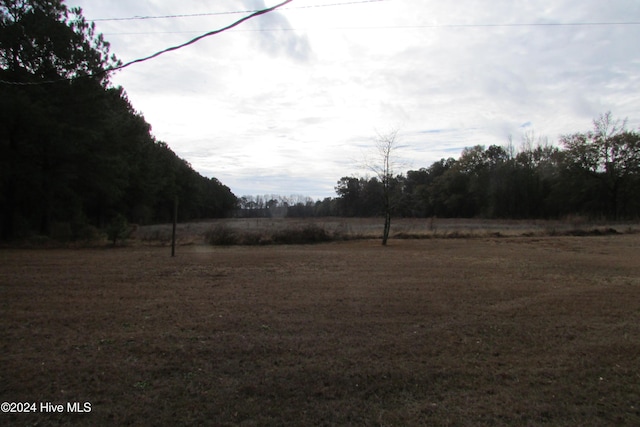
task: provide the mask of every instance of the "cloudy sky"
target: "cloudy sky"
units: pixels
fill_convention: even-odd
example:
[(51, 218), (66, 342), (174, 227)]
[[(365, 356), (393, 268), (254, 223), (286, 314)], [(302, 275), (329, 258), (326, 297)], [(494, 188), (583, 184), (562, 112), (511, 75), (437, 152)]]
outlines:
[[(152, 125), (154, 137), (165, 142), (201, 174), (218, 178), (238, 196), (263, 194), (302, 195), (320, 198), (335, 196), (334, 187), (339, 177), (366, 174), (362, 160), (374, 150), (376, 134), (399, 128), (398, 140), (404, 147), (398, 154), (411, 169), (427, 167), (444, 156), (457, 158), (463, 148), (475, 145), (506, 145), (511, 135), (517, 148), (524, 133), (546, 136), (554, 144), (560, 134), (590, 130), (592, 119), (609, 110), (618, 118), (628, 117), (628, 128), (640, 127), (640, 3), (636, 0), (455, 0), (295, 0), (275, 12), (252, 19), (231, 30), (146, 62), (131, 65), (114, 75), (113, 82), (124, 87), (135, 109)], [(125, 63), (225, 26), (256, 10), (276, 5), (278, 0), (67, 0), (68, 6), (79, 6), (111, 44), (112, 51)], [(163, 18), (110, 20), (114, 18), (144, 18), (171, 15)]]

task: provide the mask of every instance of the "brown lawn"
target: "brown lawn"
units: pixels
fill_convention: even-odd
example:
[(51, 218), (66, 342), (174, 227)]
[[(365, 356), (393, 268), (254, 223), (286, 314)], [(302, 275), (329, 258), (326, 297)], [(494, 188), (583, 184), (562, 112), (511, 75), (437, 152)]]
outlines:
[[(373, 240), (295, 246), (213, 247), (197, 244), (179, 247), (176, 258), (169, 257), (169, 248), (137, 245), (104, 249), (0, 249), (0, 402), (36, 402), (38, 413), (0, 413), (0, 425), (337, 425), (424, 426), (567, 425), (577, 426), (640, 425), (640, 234), (582, 237), (522, 237), (457, 239), (391, 240), (388, 248)], [(64, 404), (89, 401), (91, 413), (41, 413), (40, 403)]]

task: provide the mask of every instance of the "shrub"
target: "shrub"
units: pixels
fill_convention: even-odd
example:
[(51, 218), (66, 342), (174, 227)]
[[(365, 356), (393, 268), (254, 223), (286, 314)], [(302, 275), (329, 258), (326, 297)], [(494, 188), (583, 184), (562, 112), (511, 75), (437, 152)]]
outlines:
[(117, 240), (123, 240), (129, 237), (130, 231), (127, 219), (121, 214), (116, 214), (112, 219), (106, 229), (108, 239), (112, 242), (115, 247)]
[(331, 241), (342, 238), (339, 232), (329, 233), (324, 228), (311, 224), (301, 228), (296, 228), (274, 231), (270, 234), (257, 232), (239, 232), (224, 225), (218, 225), (205, 233), (205, 240), (207, 244), (220, 246), (239, 245), (258, 245), (281, 244), (311, 244)]
[(329, 233), (323, 228), (313, 224), (310, 224), (302, 228), (298, 228), (282, 230), (275, 232), (273, 236), (273, 240), (275, 243), (286, 244), (308, 244), (324, 242), (335, 240), (336, 236)]
[(86, 242), (95, 242), (100, 240), (104, 237), (98, 228), (92, 225), (86, 224), (81, 224), (74, 228), (74, 238), (81, 241)]
[(234, 245), (240, 243), (240, 240), (238, 235), (235, 231), (228, 227), (224, 225), (217, 225), (205, 233), (205, 240), (208, 244), (212, 245), (216, 245), (225, 246)]
[(66, 222), (56, 222), (51, 225), (50, 234), (50, 238), (58, 242), (67, 242), (73, 240), (72, 229), (70, 223)]
[[(83, 221), (74, 221), (70, 222), (56, 222), (52, 224), (49, 237), (54, 241), (62, 243), (75, 242), (79, 241), (86, 242), (93, 242), (101, 240), (103, 237), (99, 229)], [(110, 223), (108, 230), (114, 233), (119, 232), (115, 239), (128, 237), (126, 221), (117, 225)], [(124, 231), (120, 233), (120, 227), (125, 227)], [(113, 235), (110, 233), (110, 239), (113, 240)]]
[(238, 244), (247, 245), (265, 245), (273, 243), (271, 236), (267, 235), (257, 232), (244, 232), (239, 236), (239, 240)]

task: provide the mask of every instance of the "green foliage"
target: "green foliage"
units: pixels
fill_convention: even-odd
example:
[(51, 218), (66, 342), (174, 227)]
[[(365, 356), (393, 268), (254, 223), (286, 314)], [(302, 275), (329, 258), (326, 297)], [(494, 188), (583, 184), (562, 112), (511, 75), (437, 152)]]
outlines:
[(62, 243), (75, 242), (95, 242), (99, 241), (104, 237), (98, 228), (87, 223), (82, 220), (75, 219), (70, 222), (55, 222), (51, 224), (49, 237), (54, 241)]
[(157, 141), (150, 135), (150, 125), (131, 105), (123, 89), (110, 87), (107, 69), (119, 63), (109, 52), (109, 45), (84, 19), (79, 9), (70, 10), (59, 0), (8, 0), (0, 3), (0, 80), (34, 83), (29, 85), (0, 84), (0, 239), (10, 239), (33, 234), (55, 236), (62, 240), (77, 239), (92, 232), (80, 232), (75, 224), (82, 218), (81, 223), (96, 230), (105, 226), (109, 214), (115, 212), (130, 220), (141, 223), (171, 220), (173, 202), (176, 196), (180, 199), (179, 217), (183, 220), (224, 216), (235, 207), (236, 199), (228, 188), (215, 179), (201, 176), (162, 142)]
[(103, 85), (108, 84), (108, 74), (102, 72), (107, 68), (119, 65), (118, 59), (109, 53), (109, 43), (100, 35), (95, 35), (95, 25), (86, 21), (80, 8), (69, 9), (61, 0), (4, 0), (0, 6), (1, 21), (0, 56), (0, 67), (14, 79), (20, 79), (27, 82), (35, 82), (39, 79), (53, 80), (93, 75)]
[(130, 234), (130, 228), (128, 222), (124, 216), (120, 214), (116, 214), (111, 220), (108, 225), (106, 229), (107, 236), (109, 240), (116, 246), (117, 241), (126, 239)]
[(633, 200), (640, 195), (637, 184), (640, 173), (640, 133), (626, 130), (626, 121), (622, 122), (613, 119), (609, 111), (593, 121), (594, 127), (592, 131), (561, 136), (561, 142), (565, 146), (564, 157), (565, 164), (564, 177), (574, 188), (578, 187), (580, 191), (573, 194), (572, 201), (576, 204), (584, 206), (584, 210), (593, 214), (599, 214), (614, 219), (632, 214), (638, 215), (637, 206)]
[[(626, 130), (624, 122), (613, 120), (609, 112), (594, 121), (594, 130), (560, 137), (564, 150), (549, 144), (543, 138), (534, 143), (533, 138), (523, 141), (523, 148), (517, 153), (512, 148), (475, 146), (463, 150), (458, 160), (443, 159), (427, 168), (407, 172), (406, 176), (398, 175), (388, 179), (390, 198), (394, 200), (392, 214), (400, 216), (439, 217), (530, 218), (560, 218), (569, 215), (584, 215), (589, 217), (617, 219), (626, 218), (634, 219), (640, 217), (640, 136), (638, 132)], [(365, 189), (380, 185), (377, 177), (369, 179), (342, 177), (336, 187), (341, 216), (371, 216), (380, 214), (380, 209), (370, 208), (370, 199)]]

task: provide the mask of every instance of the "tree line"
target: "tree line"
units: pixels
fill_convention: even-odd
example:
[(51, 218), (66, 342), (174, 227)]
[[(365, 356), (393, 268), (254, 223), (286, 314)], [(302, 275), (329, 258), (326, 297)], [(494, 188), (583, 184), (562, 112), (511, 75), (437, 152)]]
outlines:
[[(525, 137), (521, 148), (516, 151), (512, 143), (505, 147), (494, 145), (486, 147), (479, 145), (464, 149), (458, 159), (442, 159), (428, 167), (394, 176), (389, 183), (394, 215), (409, 217), (472, 217), (495, 218), (559, 218), (571, 215), (581, 215), (595, 218), (622, 219), (634, 219), (640, 217), (640, 133), (627, 130), (625, 121), (614, 120), (609, 111), (595, 120), (593, 130), (560, 136), (559, 146), (549, 144), (543, 137), (535, 141), (532, 135)], [(369, 178), (343, 177), (337, 183), (336, 190), (338, 197), (336, 209), (340, 215), (351, 216), (381, 215), (383, 184), (377, 177)]]
[(388, 206), (396, 217), (467, 217), (529, 219), (554, 219), (575, 215), (616, 220), (640, 218), (640, 132), (626, 129), (626, 121), (615, 120), (608, 111), (593, 121), (593, 130), (560, 136), (558, 145), (550, 144), (546, 138), (537, 138), (532, 134), (525, 135), (519, 150), (510, 142), (506, 147), (495, 145), (487, 147), (478, 145), (464, 149), (458, 159), (442, 159), (427, 167), (391, 176), (384, 183), (379, 173), (372, 177), (345, 176), (339, 179), (335, 188), (337, 197), (314, 202), (309, 201), (287, 206), (289, 216), (336, 216), (359, 217), (383, 216)]
[(203, 177), (172, 151), (166, 143), (156, 140), (151, 133), (151, 127), (140, 113), (135, 111), (122, 88), (112, 86), (106, 70), (121, 63), (109, 51), (109, 45), (84, 18), (79, 8), (69, 9), (59, 0), (3, 0), (0, 4), (0, 236), (3, 240), (35, 234), (49, 235), (62, 229), (71, 238), (80, 238), (94, 227), (103, 228), (115, 219), (143, 223), (171, 221), (174, 203), (178, 201), (178, 217), (184, 220), (225, 216), (236, 207), (236, 198), (229, 189), (216, 179)]

